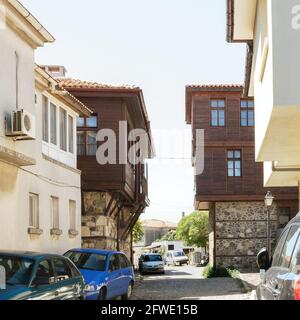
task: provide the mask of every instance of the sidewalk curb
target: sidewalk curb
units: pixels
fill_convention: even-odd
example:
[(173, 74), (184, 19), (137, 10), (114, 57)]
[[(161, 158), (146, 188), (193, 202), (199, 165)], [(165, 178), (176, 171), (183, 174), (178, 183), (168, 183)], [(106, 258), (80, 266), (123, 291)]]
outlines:
[(251, 292), (252, 294), (253, 289), (249, 287), (249, 286), (245, 280), (242, 274), (239, 271), (239, 280), (240, 280), (243, 287), (244, 293), (249, 293)]

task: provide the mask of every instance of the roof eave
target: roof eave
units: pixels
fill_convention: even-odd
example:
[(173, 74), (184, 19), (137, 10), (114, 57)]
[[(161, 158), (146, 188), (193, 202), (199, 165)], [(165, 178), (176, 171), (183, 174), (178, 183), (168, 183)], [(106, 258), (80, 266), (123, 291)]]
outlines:
[(47, 81), (52, 84), (54, 89), (51, 90), (51, 93), (58, 96), (66, 102), (71, 108), (73, 110), (81, 116), (88, 117), (94, 112), (91, 109), (81, 102), (65, 89), (61, 88), (59, 88), (59, 84), (50, 74), (43, 70), (40, 66), (36, 65), (36, 69), (35, 69), (38, 74)]
[(39, 36), (40, 37), (42, 42), (47, 43), (51, 43), (55, 41), (55, 39), (43, 26), (18, 0), (7, 0), (10, 5), (17, 11), (19, 15), (23, 17), (26, 21), (35, 31)]

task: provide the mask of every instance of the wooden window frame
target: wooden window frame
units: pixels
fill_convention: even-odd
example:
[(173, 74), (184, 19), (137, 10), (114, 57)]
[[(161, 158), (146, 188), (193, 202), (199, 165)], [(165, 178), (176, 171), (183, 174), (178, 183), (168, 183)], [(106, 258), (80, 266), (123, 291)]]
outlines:
[[(252, 99), (241, 99), (240, 102), (240, 127), (244, 128), (249, 127), (254, 127), (255, 125), (254, 102), (254, 100)], [(249, 122), (250, 117), (249, 116), (249, 112), (253, 111), (253, 125), (250, 125)], [(244, 112), (246, 112), (246, 119), (247, 125), (243, 125), (242, 122), (243, 119), (242, 114)], [(242, 107), (242, 103), (244, 102), (247, 102), (247, 106), (246, 107)], [(253, 106), (251, 107), (249, 106), (249, 102), (252, 102), (253, 104)]]
[[(78, 126), (78, 122), (77, 124), (77, 128), (79, 131), (86, 130), (92, 131), (93, 129), (97, 129), (98, 127), (99, 119), (98, 119), (98, 115), (97, 113), (93, 113), (90, 117), (84, 117), (86, 118), (80, 117), (77, 119), (83, 119), (84, 123), (84, 125), (82, 126)], [(97, 121), (96, 126), (88, 126), (87, 123), (88, 119), (94, 117), (97, 119)]]
[[(210, 101), (210, 126), (213, 128), (222, 128), (226, 127), (226, 107), (227, 103), (226, 102), (226, 98), (219, 97), (217, 98), (211, 98)], [(215, 111), (217, 112), (217, 125), (213, 125), (213, 118), (212, 114), (214, 110)], [(224, 125), (220, 125), (220, 111), (223, 111), (224, 113)], [(218, 101), (218, 106), (216, 107), (212, 105), (213, 101)], [(223, 101), (224, 103), (224, 107), (220, 107), (219, 105), (219, 101)]]
[[(95, 130), (79, 130), (78, 129), (77, 134), (83, 134), (83, 138), (84, 142), (83, 144), (84, 146), (84, 150), (83, 154), (79, 154), (78, 149), (78, 136), (77, 139), (77, 155), (80, 157), (92, 157), (96, 156), (96, 154), (92, 155), (88, 155), (87, 153), (88, 139), (88, 134), (91, 133), (95, 133), (97, 136), (97, 131)], [(96, 139), (96, 148), (98, 148), (98, 143)]]
[[(227, 168), (227, 177), (230, 178), (241, 178), (243, 174), (242, 171), (242, 150), (240, 149), (230, 149), (226, 150)], [(240, 157), (235, 157), (235, 152), (240, 152)], [(229, 162), (233, 162), (233, 168), (229, 168)], [(236, 170), (240, 169), (240, 175), (236, 175)], [(229, 170), (233, 170), (233, 176), (229, 175)], [(240, 168), (238, 168), (237, 169), (236, 164), (238, 161), (240, 164)], [(233, 152), (233, 157), (229, 157), (229, 152)]]

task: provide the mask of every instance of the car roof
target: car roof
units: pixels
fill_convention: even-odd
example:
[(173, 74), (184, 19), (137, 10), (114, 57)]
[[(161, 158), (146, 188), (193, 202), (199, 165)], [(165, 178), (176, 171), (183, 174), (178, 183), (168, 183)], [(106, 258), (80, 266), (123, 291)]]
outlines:
[(79, 248), (74, 248), (76, 249), (71, 249), (67, 252), (73, 251), (76, 252), (85, 253), (100, 254), (104, 255), (119, 254), (124, 254), (123, 252), (108, 250), (101, 249), (97, 249)]
[(33, 260), (45, 259), (53, 257), (57, 257), (62, 258), (62, 256), (57, 254), (41, 253), (37, 252), (23, 251), (16, 251), (0, 250), (0, 255), (3, 255), (13, 257), (26, 258), (35, 259)]

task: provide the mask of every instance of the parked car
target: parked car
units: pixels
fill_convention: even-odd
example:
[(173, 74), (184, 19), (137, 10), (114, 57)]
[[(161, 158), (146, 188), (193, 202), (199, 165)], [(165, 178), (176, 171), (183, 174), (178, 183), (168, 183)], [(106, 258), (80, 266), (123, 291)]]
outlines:
[(166, 255), (166, 264), (169, 265), (180, 265), (187, 264), (189, 263), (189, 259), (183, 251), (168, 251)]
[(112, 251), (93, 249), (74, 249), (69, 251), (65, 254), (77, 267), (79, 269), (85, 280), (86, 286), (84, 292), (85, 299), (90, 300), (109, 300), (121, 296), (123, 300), (127, 300), (131, 298), (135, 280), (133, 267), (127, 258), (124, 253)]
[(150, 273), (160, 273), (164, 274), (165, 272), (163, 259), (161, 255), (157, 253), (147, 253), (140, 256), (139, 261), (139, 270), (141, 274)]
[(275, 250), (272, 258), (270, 259), (268, 249), (262, 249), (257, 256), (257, 263), (263, 275), (261, 284), (258, 287), (256, 291), (256, 298), (259, 300), (300, 300), (300, 214), (298, 214), (287, 226), (282, 233)]
[(74, 300), (83, 299), (84, 295), (84, 280), (79, 271), (72, 262), (68, 259), (59, 255), (44, 254), (40, 253), (20, 252), (10, 252), (2, 251), (0, 254), (0, 300)]

